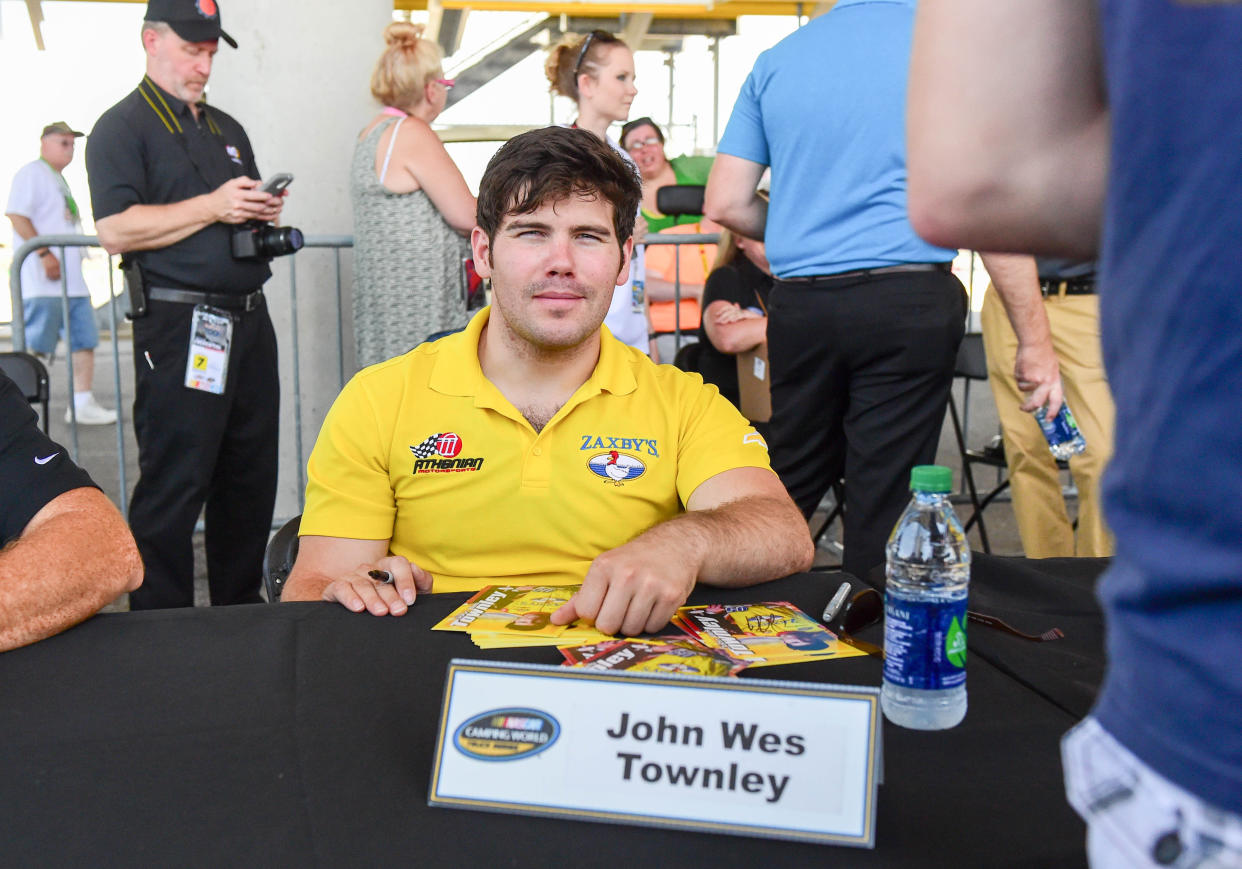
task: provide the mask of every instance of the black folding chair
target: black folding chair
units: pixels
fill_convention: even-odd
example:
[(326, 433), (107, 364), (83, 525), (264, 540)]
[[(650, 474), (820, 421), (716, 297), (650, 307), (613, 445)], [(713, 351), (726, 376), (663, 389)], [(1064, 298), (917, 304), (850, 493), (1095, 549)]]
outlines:
[(692, 372), (698, 372), (702, 347), (700, 343), (697, 342), (683, 345), (677, 352), (672, 364), (677, 368), (683, 371)]
[(298, 533), (300, 526), (301, 514), (286, 522), (271, 539), (266, 548), (262, 567), (264, 584), (269, 603), (279, 602), (283, 587), (288, 578), (297, 556), (299, 545)]
[(701, 185), (667, 185), (657, 190), (657, 208), (661, 214), (674, 217), (688, 214), (699, 215), (703, 213), (704, 193), (705, 187)]
[(1, 352), (0, 357), (0, 368), (18, 387), (30, 404), (40, 403), (42, 407), (42, 425), (45, 435), (49, 433), (49, 415), (50, 393), (49, 376), (46, 366), (36, 357), (26, 352)]

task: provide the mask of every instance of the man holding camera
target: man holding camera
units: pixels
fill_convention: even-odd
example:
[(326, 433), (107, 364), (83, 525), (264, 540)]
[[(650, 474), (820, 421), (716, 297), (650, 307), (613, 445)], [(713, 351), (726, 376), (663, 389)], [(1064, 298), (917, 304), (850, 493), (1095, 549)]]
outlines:
[(236, 120), (202, 101), (219, 40), (237, 45), (221, 28), (218, 7), (210, 0), (150, 0), (141, 34), (147, 72), (138, 88), (102, 115), (91, 134), (86, 159), (97, 230), (102, 245), (111, 253), (122, 253), (132, 307), (135, 375), (134, 427), (139, 447), (140, 478), (133, 494), (129, 519), (146, 568), (145, 584), (130, 597), (133, 610), (193, 605), (193, 528), (205, 504), (207, 568), (213, 605), (258, 602), (263, 552), (269, 534), (277, 481), (279, 387), (276, 340), (261, 288), (271, 274), (266, 257), (254, 256), (254, 234), (278, 232), (265, 224), (281, 215), (282, 196), (262, 191), (249, 139)]

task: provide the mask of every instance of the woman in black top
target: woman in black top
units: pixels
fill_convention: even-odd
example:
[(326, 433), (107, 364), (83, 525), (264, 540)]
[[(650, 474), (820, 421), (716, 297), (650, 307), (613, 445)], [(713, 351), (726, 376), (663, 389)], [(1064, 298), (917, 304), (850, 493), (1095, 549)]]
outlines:
[(715, 266), (707, 278), (702, 299), (702, 321), (699, 332), (701, 350), (697, 367), (706, 382), (715, 384), (723, 395), (737, 406), (740, 400), (735, 355), (752, 349), (764, 341), (766, 337), (768, 295), (773, 282), (762, 241), (749, 239), (725, 230), (721, 234)]

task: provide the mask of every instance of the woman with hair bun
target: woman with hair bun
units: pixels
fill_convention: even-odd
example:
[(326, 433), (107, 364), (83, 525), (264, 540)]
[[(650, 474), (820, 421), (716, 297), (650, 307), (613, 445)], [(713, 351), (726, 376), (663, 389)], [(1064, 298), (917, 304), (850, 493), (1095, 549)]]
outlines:
[(462, 175), (429, 124), (443, 111), (452, 81), (443, 77), (441, 50), (433, 41), (421, 37), (422, 27), (395, 21), (384, 29), (385, 48), (371, 76), (371, 93), (384, 107), (360, 133), (351, 165), (351, 196), (353, 204), (355, 244), (354, 326), (357, 364), (362, 367), (405, 353), (433, 334), (462, 328), (468, 319), (462, 259), (470, 253), (465, 238), (474, 226), (476, 203)]
[[(552, 92), (573, 100), (577, 104), (578, 116), (571, 126), (588, 130), (607, 142), (633, 166), (635, 161), (607, 133), (613, 123), (625, 121), (636, 93), (633, 54), (624, 41), (602, 30), (594, 30), (582, 37), (568, 34), (550, 50), (544, 69)], [(649, 324), (644, 286), (644, 249), (640, 243), (646, 232), (646, 226), (640, 214), (634, 230), (635, 245), (629, 280), (616, 288), (605, 324), (614, 337), (657, 358)]]

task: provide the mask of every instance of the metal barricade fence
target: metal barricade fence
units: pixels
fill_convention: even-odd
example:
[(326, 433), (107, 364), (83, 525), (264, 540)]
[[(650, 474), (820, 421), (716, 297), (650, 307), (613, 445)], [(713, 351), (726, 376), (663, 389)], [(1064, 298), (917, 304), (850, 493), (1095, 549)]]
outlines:
[[(59, 251), (59, 259), (62, 265), (60, 278), (63, 328), (67, 348), (69, 344), (70, 325), (68, 285), (69, 271), (65, 266), (65, 249), (69, 247), (98, 247), (98, 239), (93, 236), (67, 234), (63, 235), (39, 235), (25, 242), (14, 253), (10, 268), (10, 292), (12, 307), (12, 342), (14, 351), (26, 351), (25, 327), (21, 285), (21, 268), (26, 259), (37, 250), (45, 247)], [(119, 400), (121, 393), (120, 369), (117, 342), (118, 316), (112, 262), (109, 255), (109, 311), (111, 338), (113, 346), (113, 373), (115, 393)], [(125, 484), (126, 475), (122, 409), (118, 406), (116, 423), (118, 475), (121, 482), (119, 499), (122, 513), (127, 511), (128, 488)], [(74, 363), (72, 351), (66, 354), (71, 408), (73, 404)], [(77, 463), (80, 451), (77, 425), (71, 427), (72, 457)]]
[[(644, 243), (648, 245), (675, 245), (719, 244), (720, 233), (664, 235), (655, 233), (646, 235)], [(682, 334), (680, 310), (682, 298), (681, 287), (681, 263), (680, 250), (673, 258), (674, 266), (674, 322), (675, 350), (680, 350), (682, 343)], [(660, 360), (670, 362), (673, 360)]]
[[(22, 299), (21, 275), (22, 265), (36, 250), (50, 247), (64, 264), (64, 249), (74, 247), (102, 249), (95, 235), (39, 235), (25, 242), (15, 251), (11, 262), (9, 280), (12, 309), (11, 338), (14, 351), (27, 351), (27, 346)], [(127, 414), (122, 395), (119, 328), (125, 312), (118, 310), (117, 257), (109, 254), (107, 271), (109, 292), (108, 315), (112, 356), (113, 389), (117, 399), (116, 432), (119, 506), (123, 514), (127, 512), (129, 491), (124, 430)], [(303, 439), (303, 410), (301, 384), (300, 330), (297, 317), (298, 289), (297, 257), (288, 257), (291, 324), (289, 335), (293, 360), (292, 375), (294, 414), (295, 462), (297, 469), (299, 513), (301, 508), (305, 483), (305, 451)], [(305, 247), (332, 249), (335, 279), (336, 336), (338, 391), (346, 377), (341, 250), (353, 246), (352, 236), (344, 235), (305, 236)], [(68, 341), (69, 304), (67, 269), (62, 268), (61, 283), (62, 318), (66, 326), (66, 345)], [(70, 425), (71, 457), (80, 464), (81, 446), (76, 425)], [(66, 354), (69, 391), (71, 397), (74, 372), (72, 353)]]
[[(283, 259), (289, 268), (290, 330), (289, 335), (293, 363), (291, 375), (294, 407), (294, 459), (297, 477), (298, 512), (304, 504), (306, 454), (303, 433), (302, 365), (298, 311), (298, 254)], [(107, 254), (109, 292), (108, 317), (112, 355), (113, 388), (117, 401), (116, 439), (119, 488), (118, 502), (122, 513), (127, 513), (129, 492), (124, 431), (127, 413), (122, 397), (119, 327), (125, 312), (118, 310), (119, 289), (116, 284), (116, 256)], [(21, 265), (37, 250), (46, 247), (54, 250), (63, 264), (65, 248), (76, 247), (102, 249), (95, 235), (39, 235), (25, 242), (14, 253), (10, 269), (10, 293), (13, 313), (11, 325), (13, 350), (27, 350), (22, 302)], [(336, 343), (338, 391), (353, 368), (352, 360), (346, 363), (345, 318), (345, 298), (343, 288), (341, 250), (353, 247), (353, 237), (349, 235), (306, 235), (304, 248), (329, 249), (333, 255), (336, 315)], [(716, 244), (720, 240), (717, 233), (690, 235), (648, 235), (645, 244), (652, 245)], [(675, 257), (674, 301), (676, 346), (680, 349), (683, 333), (680, 314), (681, 288), (680, 257)], [(61, 283), (62, 312), (68, 344), (69, 301), (67, 269), (62, 268)], [(70, 425), (71, 457), (78, 463), (81, 450), (77, 426)], [(72, 397), (73, 361), (71, 352), (66, 354), (69, 392)], [(278, 527), (285, 520), (275, 520), (272, 527)]]

